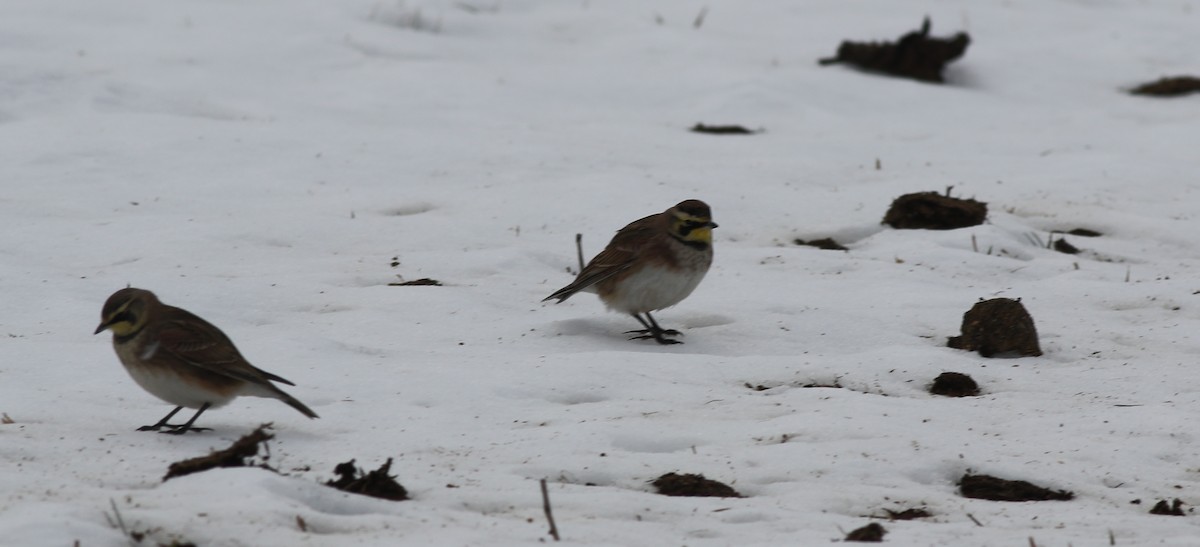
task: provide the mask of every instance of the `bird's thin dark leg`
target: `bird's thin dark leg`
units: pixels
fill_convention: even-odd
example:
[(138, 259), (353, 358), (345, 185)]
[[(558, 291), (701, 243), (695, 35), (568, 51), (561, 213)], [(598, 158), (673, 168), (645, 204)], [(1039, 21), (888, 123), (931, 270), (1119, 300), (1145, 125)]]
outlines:
[(138, 431), (157, 431), (164, 427), (173, 428), (179, 427), (180, 426), (167, 424), (168, 420), (185, 407), (182, 406), (178, 406), (167, 414), (167, 415), (154, 425), (147, 425), (138, 428)]
[(211, 430), (210, 428), (197, 427), (193, 427), (194, 423), (201, 414), (210, 407), (210, 403), (204, 403), (201, 407), (189, 421), (182, 425), (178, 426), (168, 426), (173, 428), (167, 431), (162, 431), (161, 433), (180, 435), (190, 431), (197, 431), (195, 432)]
[(651, 324), (653, 328), (665, 335), (672, 336), (678, 336), (683, 334), (681, 332), (673, 329), (667, 329), (665, 330), (661, 328), (650, 314), (649, 312), (646, 312), (646, 315)]
[(638, 314), (631, 314), (646, 328), (642, 330), (627, 331), (626, 334), (635, 334), (639, 335), (630, 338), (631, 340), (652, 338), (657, 342), (661, 344), (677, 344), (682, 342), (676, 340), (665, 338), (665, 336), (672, 336), (681, 335), (680, 332), (673, 330), (664, 330), (656, 323), (651, 315), (647, 311), (645, 320)]

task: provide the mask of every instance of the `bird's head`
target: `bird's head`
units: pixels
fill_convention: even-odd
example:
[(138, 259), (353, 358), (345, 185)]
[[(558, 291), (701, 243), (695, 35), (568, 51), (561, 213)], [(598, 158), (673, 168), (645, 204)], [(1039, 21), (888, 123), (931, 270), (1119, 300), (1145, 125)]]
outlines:
[(106, 330), (112, 331), (115, 336), (128, 336), (141, 330), (147, 322), (150, 308), (159, 301), (157, 297), (150, 291), (128, 287), (120, 290), (111, 295), (105, 303), (102, 310), (102, 321), (95, 330), (94, 335)]
[(687, 243), (693, 243), (712, 244), (712, 229), (718, 227), (716, 223), (712, 222), (710, 209), (708, 205), (702, 201), (693, 199), (681, 202), (672, 208), (668, 212), (671, 217), (671, 234)]

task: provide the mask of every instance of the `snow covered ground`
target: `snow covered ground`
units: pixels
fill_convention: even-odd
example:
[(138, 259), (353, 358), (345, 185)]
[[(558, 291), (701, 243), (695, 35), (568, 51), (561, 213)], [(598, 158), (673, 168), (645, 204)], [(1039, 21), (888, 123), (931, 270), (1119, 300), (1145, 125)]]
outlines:
[[(108, 1), (0, 2), (0, 271), (5, 287), (0, 317), (0, 411), (13, 422), (0, 425), (0, 545), (127, 545), (112, 510), (149, 545), (526, 545), (549, 539), (537, 481), (546, 478), (563, 545), (824, 545), (890, 511), (924, 506), (929, 518), (884, 524), (892, 545), (1200, 545), (1197, 518), (1149, 515), (1158, 499), (1200, 504), (1200, 337), (1200, 218), (1200, 97), (1167, 100), (1130, 97), (1123, 89), (1165, 75), (1200, 72), (1200, 6), (1191, 1), (1018, 0), (986, 2), (426, 0)], [(130, 283), (220, 325), (255, 365), (297, 382), (289, 391), (322, 415), (311, 422), (276, 400), (244, 398), (200, 418), (215, 431), (178, 437), (133, 431), (170, 409), (137, 387), (118, 364), (107, 335), (91, 336), (106, 297)], [(609, 313), (589, 294), (555, 306), (539, 300), (571, 280), (577, 231), (590, 257), (624, 224), (688, 198), (707, 200), (717, 222), (714, 267), (694, 295), (657, 318), (687, 334), (681, 346), (625, 341), (633, 319)], [(816, 64), (844, 39), (889, 40), (918, 27), (929, 14), (935, 36), (966, 30), (974, 42), (940, 87)], [(973, 302), (998, 296), (1022, 299), (1040, 329), (1043, 357), (990, 359), (944, 346)], [(947, 187), (990, 204), (988, 224), (949, 232), (891, 230), (878, 222), (895, 196)], [(287, 477), (256, 469), (219, 470), (161, 482), (169, 463), (220, 448), (268, 420), (276, 425), (270, 459)], [(387, 459), (414, 500), (396, 503), (347, 494), (319, 485), (342, 460), (373, 469)], [(1010, 503), (962, 498), (955, 483), (968, 470), (1075, 492), (1073, 501)], [(654, 494), (647, 481), (673, 470), (729, 483), (746, 498), (673, 498)], [(966, 372), (982, 384), (982, 396), (957, 399), (929, 395), (927, 385), (942, 371)], [(1069, 256), (1043, 247), (1050, 230), (1097, 229), (1102, 238), (1067, 238), (1084, 253)], [(767, 132), (746, 138), (688, 133), (695, 122), (740, 124)], [(830, 236), (851, 251), (823, 251), (791, 242)], [(398, 277), (440, 279), (444, 287), (395, 287)]]

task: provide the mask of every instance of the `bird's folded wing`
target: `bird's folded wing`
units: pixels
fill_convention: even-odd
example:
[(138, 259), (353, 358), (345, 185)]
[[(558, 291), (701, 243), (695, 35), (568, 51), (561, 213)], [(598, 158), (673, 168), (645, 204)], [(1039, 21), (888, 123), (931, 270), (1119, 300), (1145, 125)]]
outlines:
[(166, 322), (157, 333), (161, 351), (165, 351), (176, 357), (181, 361), (209, 372), (223, 375), (247, 382), (259, 384), (266, 383), (268, 379), (294, 385), (283, 379), (254, 367), (243, 358), (234, 345), (219, 329), (201, 320), (197, 321), (172, 320)]

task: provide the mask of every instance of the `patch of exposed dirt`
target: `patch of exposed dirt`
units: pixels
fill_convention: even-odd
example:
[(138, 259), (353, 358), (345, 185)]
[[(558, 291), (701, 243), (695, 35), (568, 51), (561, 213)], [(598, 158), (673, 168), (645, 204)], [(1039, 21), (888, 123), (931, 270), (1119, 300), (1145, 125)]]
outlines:
[(899, 511), (895, 511), (888, 509), (884, 509), (888, 519), (894, 521), (906, 521), (930, 517), (933, 515), (926, 509), (922, 507), (920, 508), (910, 508)]
[(699, 474), (678, 474), (671, 472), (654, 479), (651, 483), (656, 489), (657, 493), (668, 496), (695, 497), (743, 497), (731, 487), (721, 482), (709, 479)]
[(841, 385), (839, 380), (835, 379), (834, 381), (830, 382), (811, 381), (803, 383), (796, 383), (784, 384), (772, 383), (772, 385), (760, 384), (752, 384), (748, 381), (743, 384), (746, 388), (756, 391), (766, 391), (778, 387), (818, 388), (824, 388), (841, 389), (845, 387)]
[(978, 384), (969, 376), (963, 373), (951, 372), (945, 372), (936, 377), (929, 389), (931, 394), (953, 397), (960, 397), (975, 396), (979, 394), (980, 390)]
[(443, 286), (441, 282), (437, 280), (429, 278), (421, 278), (416, 280), (388, 283), (388, 286)]
[(982, 224), (987, 218), (987, 204), (971, 199), (956, 198), (934, 192), (922, 192), (902, 195), (893, 201), (882, 222), (896, 229), (919, 229), (950, 230)]
[(1144, 83), (1130, 90), (1130, 94), (1161, 97), (1176, 97), (1193, 93), (1200, 92), (1200, 78), (1189, 76), (1176, 76), (1172, 77), (1164, 77), (1152, 82)]
[(821, 65), (847, 63), (866, 70), (933, 83), (944, 83), (942, 71), (948, 63), (962, 56), (971, 42), (968, 33), (960, 32), (949, 38), (933, 38), (929, 36), (930, 20), (926, 16), (920, 30), (910, 32), (900, 37), (897, 42), (864, 42), (842, 41), (834, 57), (818, 60)]
[(1063, 490), (1056, 491), (1034, 485), (1026, 481), (1001, 479), (992, 476), (965, 474), (960, 480), (959, 486), (962, 497), (999, 501), (1066, 501), (1074, 498), (1074, 493)]
[(1036, 330), (1033, 320), (1019, 299), (996, 298), (978, 302), (964, 314), (961, 329), (961, 335), (948, 338), (948, 346), (952, 348), (978, 352), (983, 357), (1012, 352), (1022, 356), (1042, 356)]
[(1081, 250), (1068, 242), (1065, 239), (1061, 238), (1054, 241), (1052, 248), (1056, 251), (1066, 254), (1077, 254), (1081, 252)]
[(703, 123), (698, 123), (689, 129), (692, 132), (716, 135), (753, 135), (761, 132), (764, 130), (752, 130), (739, 125), (707, 125)]
[(798, 387), (805, 388), (823, 388), (842, 389), (843, 387), (837, 379), (831, 383), (817, 382), (809, 382), (801, 385)]
[(355, 464), (355, 459), (337, 465), (333, 471), (339, 477), (334, 480), (327, 481), (325, 485), (351, 493), (395, 501), (403, 501), (409, 499), (405, 488), (396, 481), (394, 476), (389, 475), (392, 458), (388, 458), (386, 462), (377, 469), (364, 474)]
[(882, 525), (873, 522), (854, 530), (847, 534), (844, 541), (851, 542), (882, 542), (884, 536), (887, 532)]
[(838, 243), (831, 238), (824, 238), (815, 240), (805, 241), (801, 239), (795, 239), (794, 243), (798, 245), (809, 246), (824, 250), (831, 250), (848, 251), (849, 249)]
[(1173, 516), (1187, 516), (1183, 508), (1183, 502), (1177, 498), (1169, 503), (1165, 499), (1157, 502), (1149, 512), (1151, 514)]
[[(265, 442), (275, 437), (269, 431), (273, 424), (269, 423), (258, 426), (257, 429), (233, 442), (228, 448), (211, 452), (209, 455), (183, 460), (170, 464), (167, 472), (163, 479), (165, 481), (170, 479), (216, 468), (241, 467), (248, 467), (253, 466), (277, 472), (274, 468), (270, 467), (266, 462), (269, 458), (269, 450)], [(254, 459), (258, 454), (260, 444), (267, 454), (260, 463), (255, 463)]]

